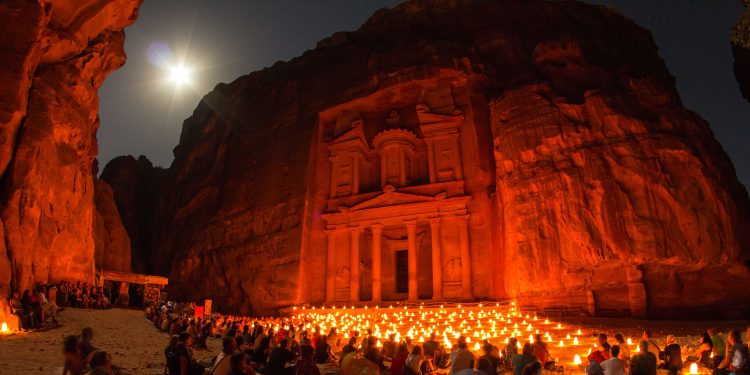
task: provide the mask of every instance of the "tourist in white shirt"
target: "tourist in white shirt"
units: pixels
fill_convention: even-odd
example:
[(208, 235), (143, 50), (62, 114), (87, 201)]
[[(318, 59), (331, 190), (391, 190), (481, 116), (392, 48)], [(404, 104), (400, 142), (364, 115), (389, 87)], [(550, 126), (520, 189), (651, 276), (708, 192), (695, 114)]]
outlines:
[(619, 345), (615, 345), (610, 348), (610, 359), (603, 361), (600, 365), (604, 371), (604, 375), (625, 375), (625, 362), (619, 358), (620, 350)]

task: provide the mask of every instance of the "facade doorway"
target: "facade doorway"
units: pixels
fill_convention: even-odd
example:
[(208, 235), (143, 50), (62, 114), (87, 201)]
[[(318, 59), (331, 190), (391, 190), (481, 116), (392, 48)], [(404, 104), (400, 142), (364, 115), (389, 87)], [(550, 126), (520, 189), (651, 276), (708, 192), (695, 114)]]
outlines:
[(396, 278), (396, 293), (408, 293), (408, 284), (409, 280), (408, 269), (408, 250), (399, 250), (395, 252)]

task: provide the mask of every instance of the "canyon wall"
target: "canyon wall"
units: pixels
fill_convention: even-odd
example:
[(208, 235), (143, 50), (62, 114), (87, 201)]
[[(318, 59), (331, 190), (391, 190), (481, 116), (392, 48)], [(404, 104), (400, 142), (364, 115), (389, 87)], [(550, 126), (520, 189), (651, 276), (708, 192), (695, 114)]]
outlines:
[[(5, 296), (10, 288), (22, 290), (40, 283), (68, 280), (93, 281), (95, 268), (95, 185), (92, 170), (97, 153), (96, 132), (99, 126), (97, 91), (107, 75), (125, 63), (123, 28), (135, 21), (141, 0), (34, 1), (30, 0), (10, 0), (0, 3), (0, 43), (3, 47), (0, 51), (0, 169), (2, 176), (0, 223), (0, 296)], [(119, 218), (103, 222), (111, 237), (118, 237), (121, 242), (127, 239), (126, 233), (114, 229)], [(125, 261), (119, 259), (123, 268), (129, 268)]]
[[(353, 198), (339, 198), (339, 190), (366, 199), (436, 202), (463, 197), (469, 217), (464, 233), (451, 223), (434, 239), (447, 243), (444, 253), (468, 248), (472, 298), (518, 299), (520, 305), (540, 308), (576, 307), (593, 314), (645, 317), (734, 316), (750, 310), (750, 289), (730, 287), (750, 283), (750, 203), (731, 163), (704, 120), (684, 108), (650, 34), (612, 9), (573, 2), (519, 1), (410, 1), (389, 10), (377, 11), (358, 31), (336, 33), (299, 57), (220, 85), (206, 95), (185, 124), (172, 166), (166, 172), (156, 200), (146, 199), (153, 224), (137, 232), (149, 240), (149, 250), (133, 250), (149, 255), (156, 271), (168, 275), (172, 297), (193, 300), (210, 297), (222, 312), (265, 313), (294, 304), (328, 302), (325, 268), (342, 260), (331, 259), (326, 250), (349, 242), (331, 235), (330, 215), (359, 209)], [(464, 174), (440, 190), (414, 195), (417, 187), (389, 186), (378, 173), (363, 178), (363, 186), (332, 185), (333, 140), (359, 142), (365, 153), (380, 133), (398, 128), (406, 138), (425, 139), (423, 118), (461, 119), (457, 138)], [(123, 218), (144, 216), (138, 200), (117, 197), (117, 191), (133, 189), (110, 180)], [(370, 271), (370, 231), (366, 228), (361, 253), (364, 275)], [(348, 284), (351, 270), (343, 266), (332, 283)], [(422, 222), (415, 232), (429, 239), (429, 226)], [(434, 294), (429, 285), (419, 289), (419, 296)], [(448, 150), (439, 155), (453, 161), (456, 152)], [(405, 239), (406, 229), (389, 240)], [(422, 282), (431, 272), (419, 271)]]

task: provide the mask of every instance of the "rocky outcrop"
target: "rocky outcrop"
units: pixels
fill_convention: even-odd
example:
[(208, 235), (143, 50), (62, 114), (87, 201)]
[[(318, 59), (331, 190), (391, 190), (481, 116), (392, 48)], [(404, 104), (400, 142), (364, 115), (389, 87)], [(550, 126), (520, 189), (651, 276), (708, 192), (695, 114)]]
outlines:
[(731, 31), (731, 42), (734, 59), (734, 73), (739, 85), (744, 98), (750, 102), (750, 0), (744, 0), (745, 11), (739, 20), (734, 26)]
[(111, 187), (105, 182), (100, 179), (94, 179), (94, 186), (95, 203), (94, 232), (95, 254), (95, 264), (96, 268), (124, 272), (131, 272), (131, 246), (128, 234), (120, 218), (119, 212), (114, 200), (114, 195)]
[(36, 283), (65, 279), (94, 281), (94, 225), (95, 209), (92, 165), (98, 151), (95, 134), (99, 126), (97, 90), (107, 75), (125, 62), (123, 28), (134, 22), (141, 0), (34, 1), (28, 0), (10, 0), (0, 3), (0, 43), (3, 47), (0, 52), (0, 168), (2, 172), (1, 219), (0, 231), (4, 240), (0, 242), (0, 295), (5, 295), (10, 285), (19, 289), (28, 288)]
[[(453, 258), (446, 265), (446, 275), (463, 275), (470, 269), (473, 298), (517, 298), (520, 304), (540, 307), (577, 306), (593, 314), (665, 317), (720, 313), (734, 315), (750, 310), (750, 289), (732, 287), (750, 282), (750, 204), (730, 162), (703, 119), (682, 107), (671, 78), (649, 33), (610, 9), (573, 2), (521, 1), (441, 1), (415, 0), (375, 14), (356, 32), (335, 34), (302, 56), (215, 87), (186, 121), (161, 193), (152, 207), (156, 268), (170, 276), (169, 295), (192, 300), (211, 297), (220, 310), (262, 313), (295, 303), (324, 303), (327, 291), (349, 283), (349, 262), (327, 258), (327, 249), (349, 247), (349, 236), (336, 236), (324, 215), (358, 209), (357, 199), (445, 202), (460, 193), (470, 218), (467, 222), (434, 223), (443, 231), (432, 238), (443, 243), (442, 254), (468, 249), (469, 268)], [(460, 146), (464, 174), (427, 196), (413, 194), (419, 187), (418, 170), (394, 187), (379, 180), (391, 170), (358, 177), (363, 184), (332, 186), (332, 139), (349, 142), (347, 152), (369, 153), (370, 143), (381, 131), (400, 126), (415, 147), (413, 159), (392, 166), (393, 171), (434, 167), (411, 164), (423, 150), (414, 145), (425, 136), (425, 121), (460, 121), (458, 144), (438, 149), (429, 163), (456, 160), (455, 149)], [(372, 235), (366, 227), (359, 245), (362, 291), (370, 286)], [(409, 232), (427, 245), (432, 223), (412, 223)], [(406, 237), (406, 230), (382, 235), (397, 251)], [(430, 294), (429, 271), (420, 274), (419, 296)], [(325, 269), (337, 263), (346, 263), (327, 286)], [(455, 165), (430, 179), (455, 178)], [(352, 169), (343, 169), (338, 180), (351, 181)], [(378, 163), (378, 155), (362, 159), (361, 163)], [(394, 269), (383, 271), (393, 282)]]
[(154, 221), (153, 210), (160, 192), (166, 171), (162, 168), (156, 167), (144, 156), (137, 158), (130, 156), (123, 156), (112, 159), (107, 165), (99, 177), (113, 188), (116, 206), (121, 214), (122, 221), (130, 238), (134, 271), (146, 274), (153, 274), (155, 270), (152, 263), (154, 242), (153, 237), (155, 233), (154, 228), (159, 224)]

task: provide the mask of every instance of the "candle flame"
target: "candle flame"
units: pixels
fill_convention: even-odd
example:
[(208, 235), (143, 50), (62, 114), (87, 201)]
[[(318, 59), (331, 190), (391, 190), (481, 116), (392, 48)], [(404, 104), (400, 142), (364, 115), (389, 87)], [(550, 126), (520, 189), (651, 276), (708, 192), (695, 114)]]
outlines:
[(690, 374), (693, 375), (698, 374), (698, 367), (697, 363), (692, 363), (690, 366)]
[(581, 358), (577, 353), (574, 357), (574, 363), (575, 365), (579, 365), (582, 364)]

